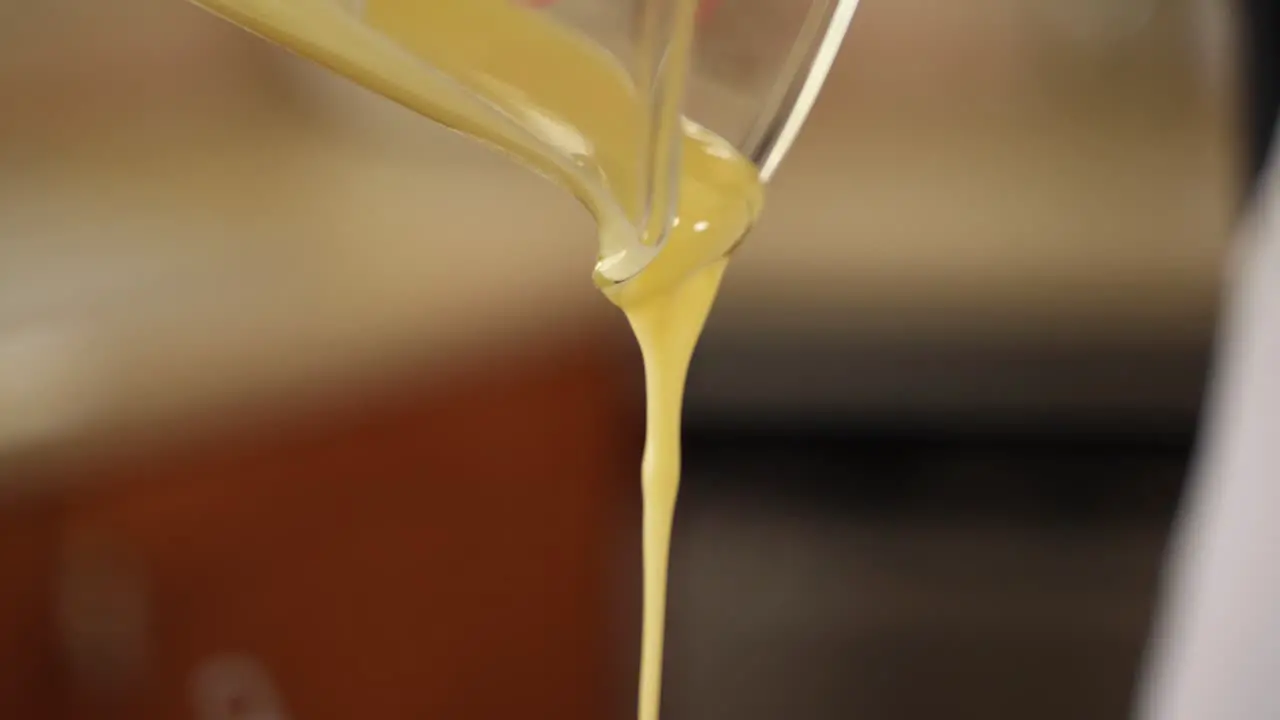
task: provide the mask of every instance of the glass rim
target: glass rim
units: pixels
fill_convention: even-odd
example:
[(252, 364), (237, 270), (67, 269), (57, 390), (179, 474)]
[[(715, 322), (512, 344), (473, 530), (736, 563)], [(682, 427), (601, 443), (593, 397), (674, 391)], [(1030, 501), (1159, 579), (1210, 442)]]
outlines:
[(824, 18), (814, 24), (815, 29), (821, 29), (821, 35), (815, 42), (799, 44), (788, 63), (795, 65), (796, 71), (783, 81), (761, 116), (765, 120), (749, 134), (743, 149), (759, 170), (761, 181), (768, 182), (797, 139), (820, 94), (845, 38), (860, 0), (834, 0)]

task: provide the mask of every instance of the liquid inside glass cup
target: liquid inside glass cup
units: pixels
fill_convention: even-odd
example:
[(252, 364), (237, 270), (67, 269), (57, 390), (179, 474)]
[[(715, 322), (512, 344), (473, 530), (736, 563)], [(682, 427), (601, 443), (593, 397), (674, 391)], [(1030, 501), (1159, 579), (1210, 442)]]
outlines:
[(679, 172), (691, 122), (723, 139), (757, 166), (761, 178), (767, 180), (788, 150), (814, 101), (852, 17), (857, 0), (322, 0), (194, 0), (197, 4), (326, 66), (387, 97), (512, 154), (523, 163), (565, 185), (587, 205), (601, 227), (596, 277), (605, 282), (624, 282), (649, 264), (661, 249), (674, 216)]

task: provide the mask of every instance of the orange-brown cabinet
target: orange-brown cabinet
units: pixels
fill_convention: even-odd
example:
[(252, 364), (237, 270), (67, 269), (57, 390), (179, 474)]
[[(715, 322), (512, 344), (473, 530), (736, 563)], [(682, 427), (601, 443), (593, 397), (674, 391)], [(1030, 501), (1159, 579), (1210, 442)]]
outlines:
[(0, 508), (0, 718), (81, 720), (437, 718), (598, 718), (609, 714), (613, 654), (608, 643), (609, 580), (615, 576), (620, 509), (631, 495), (637, 450), (627, 374), (605, 348), (575, 345), (537, 360), (420, 383), (403, 383), (313, 420), (305, 414), (254, 432), (200, 441), (113, 467), (70, 490), (15, 498)]

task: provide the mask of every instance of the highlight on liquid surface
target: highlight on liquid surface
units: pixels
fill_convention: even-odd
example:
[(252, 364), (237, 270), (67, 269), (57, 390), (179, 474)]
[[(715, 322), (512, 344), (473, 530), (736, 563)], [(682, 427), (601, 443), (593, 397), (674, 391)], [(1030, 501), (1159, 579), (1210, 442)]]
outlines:
[[(647, 136), (652, 109), (618, 62), (584, 36), (507, 0), (199, 0), (200, 4), (253, 31), (293, 49), (430, 118), (501, 149), (572, 191), (595, 216), (600, 231), (595, 283), (626, 314), (642, 351), (646, 377), (646, 444), (642, 463), (644, 580), (644, 608), (639, 720), (656, 720), (659, 708), (668, 552), (680, 471), (680, 414), (689, 361), (717, 291), (730, 252), (754, 222), (763, 199), (756, 168), (723, 140), (686, 119), (678, 126), (679, 170), (674, 190), (675, 212), (662, 216), (661, 227), (636, 230), (647, 190), (635, 184), (650, 174), (637, 147), (661, 152)], [(688, 38), (665, 58), (672, 78), (684, 77), (688, 58)], [(682, 19), (676, 33), (691, 32), (695, 0), (677, 0)], [(679, 102), (679, 87), (663, 96), (667, 102)]]

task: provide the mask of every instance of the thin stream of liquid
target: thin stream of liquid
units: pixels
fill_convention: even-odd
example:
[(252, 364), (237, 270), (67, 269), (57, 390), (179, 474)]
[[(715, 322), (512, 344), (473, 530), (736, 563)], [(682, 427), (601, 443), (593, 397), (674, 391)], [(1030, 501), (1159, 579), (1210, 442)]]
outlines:
[(646, 379), (646, 444), (642, 463), (643, 519), (644, 606), (639, 711), (639, 720), (657, 720), (659, 715), (669, 550), (680, 478), (682, 401), (689, 363), (720, 286), (730, 250), (744, 237), (758, 214), (764, 195), (753, 165), (730, 151), (725, 142), (707, 137), (700, 152), (685, 155), (677, 215), (665, 247), (649, 267), (630, 282), (608, 288), (604, 292), (625, 312), (642, 351)]
[[(436, 121), (491, 144), (572, 191), (597, 219), (600, 248), (595, 283), (626, 314), (642, 351), (646, 377), (646, 445), (642, 464), (644, 580), (644, 614), (638, 715), (641, 720), (658, 720), (660, 701), (668, 555), (680, 472), (680, 420), (685, 381), (693, 351), (717, 292), (730, 253), (756, 219), (763, 197), (757, 169), (724, 140), (684, 119), (680, 129), (678, 173), (652, 175), (636, 148), (657, 147), (671, 128), (658, 127), (656, 146), (651, 128), (654, 110), (615, 59), (583, 36), (536, 13), (503, 0), (364, 0), (358, 12), (333, 0), (195, 0), (215, 13), (315, 60)], [(689, 43), (696, 0), (672, 0), (674, 41), (663, 59), (662, 83), (680, 83), (687, 72)], [(647, 194), (636, 182), (657, 182), (653, 196), (675, 193), (675, 212), (658, 228), (666, 237), (637, 237), (635, 221), (646, 210), (635, 205)], [(679, 102), (680, 88), (667, 85), (660, 94), (668, 102)]]

